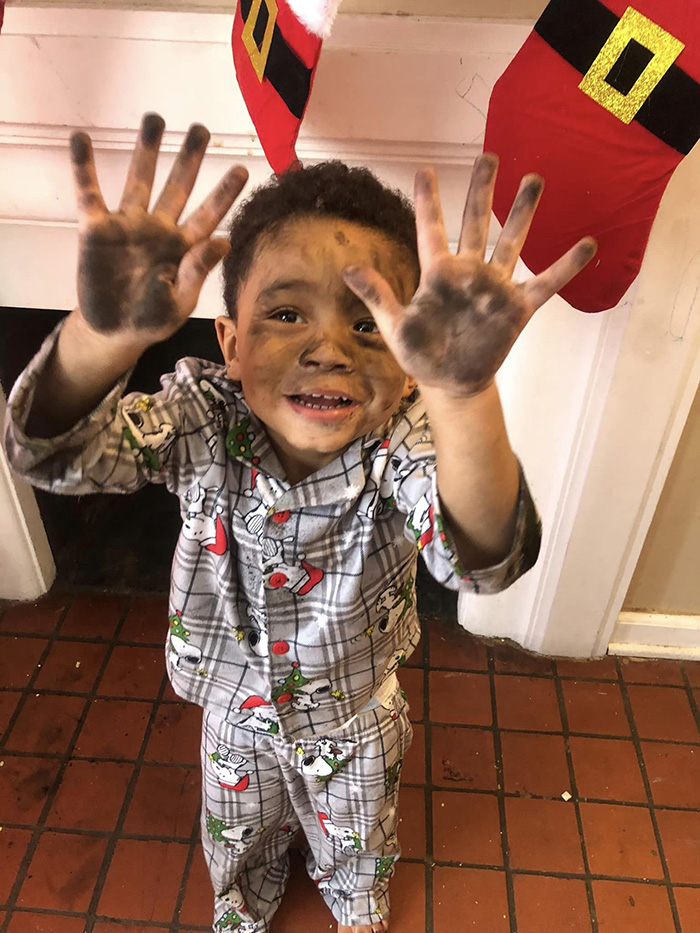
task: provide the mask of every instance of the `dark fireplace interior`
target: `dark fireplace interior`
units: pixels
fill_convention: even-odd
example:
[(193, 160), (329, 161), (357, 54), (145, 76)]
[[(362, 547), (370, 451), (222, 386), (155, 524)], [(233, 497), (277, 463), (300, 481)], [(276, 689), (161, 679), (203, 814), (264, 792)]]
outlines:
[[(103, 590), (136, 594), (164, 593), (168, 590), (170, 566), (180, 524), (179, 512), (175, 498), (162, 485), (150, 485), (133, 495), (61, 496), (34, 490), (57, 567), (57, 587), (73, 590)], [(53, 310), (5, 308), (0, 311), (0, 383), (7, 394), (18, 375), (40, 346), (42, 341), (65, 313)], [(221, 359), (212, 321), (208, 319), (192, 319), (169, 340), (150, 349), (138, 363), (127, 389), (148, 392), (158, 391), (160, 374), (172, 371), (177, 359), (189, 355), (217, 361)], [(456, 596), (433, 581), (419, 560), (418, 589), (420, 610), (449, 619), (456, 618)]]

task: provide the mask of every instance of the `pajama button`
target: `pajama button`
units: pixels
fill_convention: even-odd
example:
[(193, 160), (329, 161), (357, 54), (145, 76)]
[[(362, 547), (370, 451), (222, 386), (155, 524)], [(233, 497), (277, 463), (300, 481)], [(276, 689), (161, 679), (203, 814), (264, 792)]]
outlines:
[(274, 654), (279, 655), (283, 655), (289, 652), (289, 644), (285, 641), (278, 641), (272, 646), (272, 650)]
[(275, 512), (272, 516), (273, 522), (280, 524), (286, 523), (290, 517), (290, 510), (282, 510), (284, 511)]

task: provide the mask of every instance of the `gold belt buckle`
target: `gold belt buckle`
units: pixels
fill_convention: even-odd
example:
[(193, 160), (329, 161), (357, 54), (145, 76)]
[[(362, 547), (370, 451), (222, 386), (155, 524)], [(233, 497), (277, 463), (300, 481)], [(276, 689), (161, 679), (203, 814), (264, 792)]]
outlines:
[[(629, 124), (686, 45), (630, 5), (626, 10), (579, 85), (581, 90), (623, 122)], [(607, 83), (605, 79), (632, 39), (636, 41), (653, 53), (652, 58), (628, 93), (624, 94)]]
[[(262, 83), (272, 41), (278, 10), (275, 0), (253, 0), (252, 5), (242, 31), (242, 41), (249, 55), (250, 59), (259, 81)], [(268, 15), (268, 19), (261, 44), (259, 48), (253, 34), (257, 24), (261, 8), (264, 3)]]

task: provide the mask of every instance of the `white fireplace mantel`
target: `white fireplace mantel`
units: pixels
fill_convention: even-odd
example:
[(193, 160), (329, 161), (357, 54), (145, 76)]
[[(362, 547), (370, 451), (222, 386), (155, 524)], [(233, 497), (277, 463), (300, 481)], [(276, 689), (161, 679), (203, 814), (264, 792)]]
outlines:
[[(678, 170), (657, 221), (643, 272), (625, 304), (604, 315), (581, 315), (556, 297), (536, 315), (503, 369), (500, 380), (510, 433), (527, 471), (546, 528), (542, 554), (537, 567), (504, 595), (461, 599), (461, 623), (477, 633), (510, 637), (536, 651), (584, 657), (605, 651), (699, 378), (700, 315), (695, 301), (700, 249), (700, 175), (695, 152)], [(129, 151), (143, 111), (158, 110), (168, 122), (158, 178), (164, 177), (188, 125), (196, 119), (208, 124), (214, 138), (193, 199), (207, 190), (233, 160), (245, 162), (255, 183), (267, 176), (267, 168), (236, 84), (230, 49), (231, 14), (32, 6), (8, 7), (0, 47), (0, 306), (69, 308), (73, 305), (76, 225), (66, 146), (73, 129), (85, 129), (93, 136), (104, 195), (114, 204), (125, 174)], [(530, 31), (523, 23), (341, 15), (324, 50), (298, 151), (302, 161), (332, 157), (368, 164), (385, 180), (409, 193), (415, 168), (429, 161), (437, 166), (450, 236), (456, 241), (470, 166), (481, 148), (490, 89)], [(22, 574), (5, 561), (0, 570), (0, 596), (36, 595), (51, 578), (50, 561), (35, 522), (25, 522), (17, 546), (17, 565), (35, 568), (21, 594), (14, 586)], [(214, 318), (221, 306), (216, 276), (204, 291), (196, 315)]]

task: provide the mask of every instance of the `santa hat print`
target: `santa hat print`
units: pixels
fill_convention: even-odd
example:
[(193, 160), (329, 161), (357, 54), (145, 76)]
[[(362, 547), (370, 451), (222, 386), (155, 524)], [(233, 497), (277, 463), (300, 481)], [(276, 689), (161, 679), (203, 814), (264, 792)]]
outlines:
[(261, 707), (272, 707), (272, 703), (266, 700), (262, 697), (258, 695), (252, 695), (245, 700), (238, 709), (238, 712), (241, 712)]

